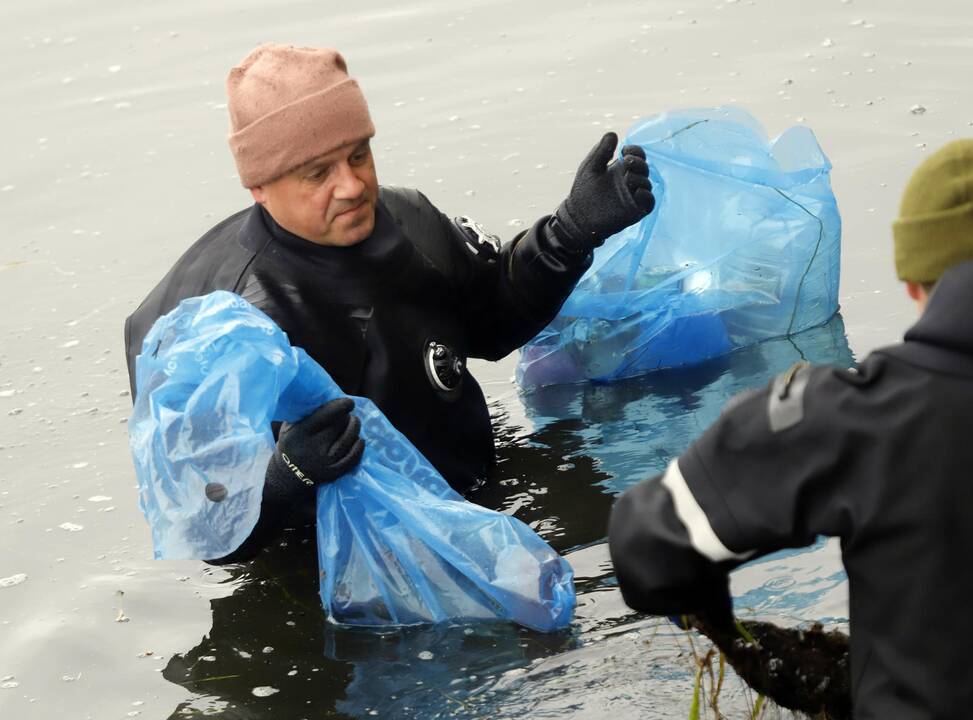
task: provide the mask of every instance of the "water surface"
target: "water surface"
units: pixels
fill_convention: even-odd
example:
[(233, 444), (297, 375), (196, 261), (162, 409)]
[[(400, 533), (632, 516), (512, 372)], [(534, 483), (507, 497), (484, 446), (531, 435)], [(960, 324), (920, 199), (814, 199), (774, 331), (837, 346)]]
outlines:
[[(612, 2), (405, 2), (131, 2), (40, 0), (0, 8), (3, 119), (0, 206), (6, 229), (0, 241), (0, 541), (0, 579), (26, 575), (25, 581), (0, 588), (0, 716), (23, 718), (183, 717), (213, 711), (230, 718), (311, 717), (683, 717), (691, 703), (693, 663), (687, 638), (663, 622), (628, 612), (615, 586), (604, 543), (605, 522), (615, 492), (657, 471), (716, 417), (724, 400), (741, 388), (758, 385), (800, 357), (843, 364), (899, 337), (915, 314), (892, 274), (889, 224), (908, 173), (930, 150), (957, 136), (973, 134), (973, 92), (962, 69), (973, 48), (973, 13), (967, 0), (929, 0), (921, 8), (903, 0)], [(515, 359), (475, 364), (496, 420), (501, 460), (494, 483), (474, 499), (528, 521), (573, 562), (580, 592), (577, 622), (566, 633), (544, 636), (507, 626), (443, 627), (383, 635), (341, 631), (324, 624), (318, 611), (310, 543), (299, 531), (253, 566), (218, 570), (189, 562), (152, 562), (148, 530), (139, 512), (124, 424), (129, 411), (121, 332), (123, 319), (184, 249), (213, 223), (247, 204), (226, 146), (225, 73), (255, 45), (266, 40), (341, 47), (367, 95), (378, 130), (376, 145), (380, 181), (420, 187), (449, 215), (469, 214), (506, 238), (563, 199), (579, 161), (606, 129), (624, 130), (635, 118), (669, 108), (739, 103), (763, 121), (772, 136), (799, 121), (811, 126), (834, 164), (833, 183), (844, 218), (842, 322), (694, 369), (606, 386), (557, 388), (523, 398), (511, 381)], [(733, 589), (741, 612), (792, 624), (846, 619), (846, 592), (834, 543), (766, 559), (734, 574)], [(721, 695), (727, 717), (745, 717), (750, 696), (733, 680)]]

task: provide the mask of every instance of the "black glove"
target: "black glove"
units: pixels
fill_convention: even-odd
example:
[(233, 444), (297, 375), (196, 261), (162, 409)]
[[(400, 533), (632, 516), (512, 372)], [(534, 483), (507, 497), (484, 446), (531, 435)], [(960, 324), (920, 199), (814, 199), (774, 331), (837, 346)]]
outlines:
[(271, 457), (266, 472), (259, 518), (250, 534), (237, 549), (223, 557), (206, 560), (209, 564), (220, 565), (249, 561), (272, 542), (287, 524), (295, 519), (295, 513), (313, 500), (316, 485), (333, 481), (354, 467), (360, 461), (365, 443), (360, 437), (360, 420), (350, 413), (355, 405), (350, 398), (342, 397), (321, 405), (313, 414), (294, 424), (284, 423), (281, 427), (275, 453)]
[(622, 147), (622, 162), (611, 162), (618, 140), (616, 133), (610, 132), (604, 135), (581, 164), (569, 194), (557, 209), (551, 222), (559, 239), (575, 252), (586, 251), (599, 246), (610, 236), (637, 222), (652, 211), (655, 205), (644, 152), (640, 147), (632, 145)]
[(314, 413), (294, 424), (285, 423), (280, 431), (275, 452), (267, 466), (266, 483), (280, 487), (292, 486), (295, 481), (310, 487), (336, 480), (355, 466), (361, 458), (365, 443), (360, 437), (361, 421), (350, 413), (355, 404), (349, 397), (342, 397), (323, 404)]

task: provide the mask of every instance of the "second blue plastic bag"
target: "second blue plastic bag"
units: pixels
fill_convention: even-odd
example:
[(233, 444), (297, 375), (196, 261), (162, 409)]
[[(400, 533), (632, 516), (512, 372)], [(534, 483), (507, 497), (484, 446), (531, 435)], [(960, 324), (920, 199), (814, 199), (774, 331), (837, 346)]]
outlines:
[[(236, 295), (223, 291), (187, 300), (156, 322), (144, 342), (136, 372), (137, 395), (130, 424), (130, 445), (141, 490), (140, 504), (151, 526), (156, 558), (216, 558), (230, 552), (248, 535), (257, 519), (264, 471), (274, 445), (270, 421), (297, 421), (325, 402), (343, 394), (335, 383), (302, 349), (291, 347), (286, 335), (270, 318)], [(317, 530), (321, 597), (326, 614), (333, 622), (357, 625), (402, 625), (471, 619), (505, 619), (544, 632), (568, 626), (576, 606), (571, 566), (520, 520), (465, 501), (368, 399), (354, 398), (367, 449), (356, 470), (317, 490)]]
[(641, 121), (630, 130), (623, 144), (637, 144), (645, 150), (657, 204), (653, 214), (609, 239), (595, 253), (593, 263), (551, 324), (523, 348), (517, 373), (522, 388), (590, 380), (605, 381), (640, 375), (657, 369), (695, 364), (763, 340), (794, 333), (825, 323), (837, 310), (841, 223), (828, 175), (831, 167), (810, 129), (797, 125), (770, 142), (758, 122), (741, 109), (721, 108), (663, 113)]

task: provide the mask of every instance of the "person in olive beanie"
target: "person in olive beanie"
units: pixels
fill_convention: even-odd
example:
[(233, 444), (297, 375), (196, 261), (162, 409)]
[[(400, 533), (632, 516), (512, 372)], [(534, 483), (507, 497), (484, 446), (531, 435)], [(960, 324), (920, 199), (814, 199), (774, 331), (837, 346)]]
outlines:
[(950, 143), (928, 158), (913, 174), (902, 199), (899, 217), (893, 225), (895, 244), (895, 264), (898, 278), (905, 282), (910, 296), (924, 306), (928, 293), (946, 270), (973, 257), (973, 139), (962, 139)]
[[(973, 311), (973, 139), (963, 139), (943, 147), (918, 168), (907, 185), (893, 230), (896, 269), (921, 316), (899, 344), (874, 351), (854, 370), (797, 364), (761, 389), (749, 391), (731, 400), (718, 420), (660, 475), (634, 486), (616, 500), (609, 526), (609, 547), (624, 601), (634, 609), (664, 615), (695, 614), (707, 628), (724, 628), (726, 637), (735, 638), (727, 573), (747, 560), (785, 548), (806, 546), (822, 535), (840, 538), (850, 597), (850, 666), (834, 663), (835, 684), (852, 686), (844, 704), (858, 720), (877, 718), (952, 718), (966, 716), (973, 705), (973, 677), (967, 652), (973, 640), (973, 616), (969, 611), (973, 574), (966, 571), (973, 548), (973, 483), (969, 482), (973, 460)], [(779, 682), (791, 671), (798, 686), (805, 670), (777, 659), (771, 675)], [(816, 715), (821, 708), (800, 707)]]
[[(230, 124), (229, 145), (241, 181), (255, 204), (223, 220), (190, 247), (125, 323), (130, 379), (145, 336), (154, 321), (186, 298), (224, 289), (239, 294), (274, 319), (295, 346), (303, 347), (349, 395), (367, 396), (459, 492), (488, 480), (495, 460), (491, 421), (483, 393), (466, 366), (468, 357), (498, 360), (530, 340), (551, 321), (592, 260), (592, 252), (610, 236), (639, 221), (655, 207), (645, 154), (636, 146), (616, 150), (618, 136), (609, 132), (599, 139), (581, 164), (567, 196), (558, 207), (504, 245), (468, 217), (448, 218), (418, 190), (380, 186), (370, 140), (376, 132), (364, 94), (341, 53), (330, 48), (304, 48), (269, 43), (256, 48), (228, 73), (226, 85)], [(249, 559), (302, 513), (313, 516), (314, 484), (334, 481), (358, 462), (363, 448), (350, 402), (331, 404), (281, 432), (266, 474), (260, 518), (248, 539), (233, 554), (209, 560), (220, 563)]]

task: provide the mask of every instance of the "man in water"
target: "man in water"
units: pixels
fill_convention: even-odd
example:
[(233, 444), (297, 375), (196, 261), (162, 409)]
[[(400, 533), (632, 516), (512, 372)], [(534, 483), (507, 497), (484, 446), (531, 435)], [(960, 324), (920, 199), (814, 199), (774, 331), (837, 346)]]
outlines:
[(625, 603), (638, 610), (665, 615), (696, 613), (717, 626), (732, 622), (727, 573), (746, 560), (784, 548), (810, 545), (818, 535), (841, 537), (843, 560), (849, 579), (853, 702), (855, 718), (950, 718), (967, 716), (973, 701), (968, 645), (973, 641), (973, 575), (967, 570), (973, 550), (973, 484), (970, 480), (973, 463), (973, 231), (973, 139), (949, 143), (919, 167), (906, 188), (894, 230), (896, 270), (921, 315), (901, 344), (873, 352), (855, 371), (798, 364), (761, 389), (731, 399), (719, 420), (662, 474), (630, 489), (617, 500), (610, 523), (610, 550)]
[[(223, 220), (190, 247), (126, 322), (127, 357), (133, 385), (135, 359), (153, 322), (184, 299), (222, 289), (236, 292), (274, 319), (292, 341), (324, 367), (346, 394), (369, 397), (456, 489), (463, 491), (484, 481), (495, 459), (490, 419), (482, 391), (465, 366), (468, 357), (498, 360), (529, 340), (553, 318), (605, 239), (647, 215), (654, 205), (644, 153), (638, 147), (623, 147), (620, 160), (613, 162), (618, 137), (606, 133), (582, 163), (569, 194), (557, 209), (503, 246), (468, 218), (449, 219), (417, 190), (379, 186), (370, 141), (375, 132), (363, 94), (338, 51), (267, 44), (254, 49), (227, 77), (231, 131), (229, 142), (241, 180), (256, 204)], [(349, 398), (328, 402), (305, 420), (282, 429), (267, 472), (260, 518), (249, 538), (221, 563), (251, 558), (291, 519), (294, 508), (313, 508), (314, 485), (338, 478), (357, 463), (363, 447)]]

